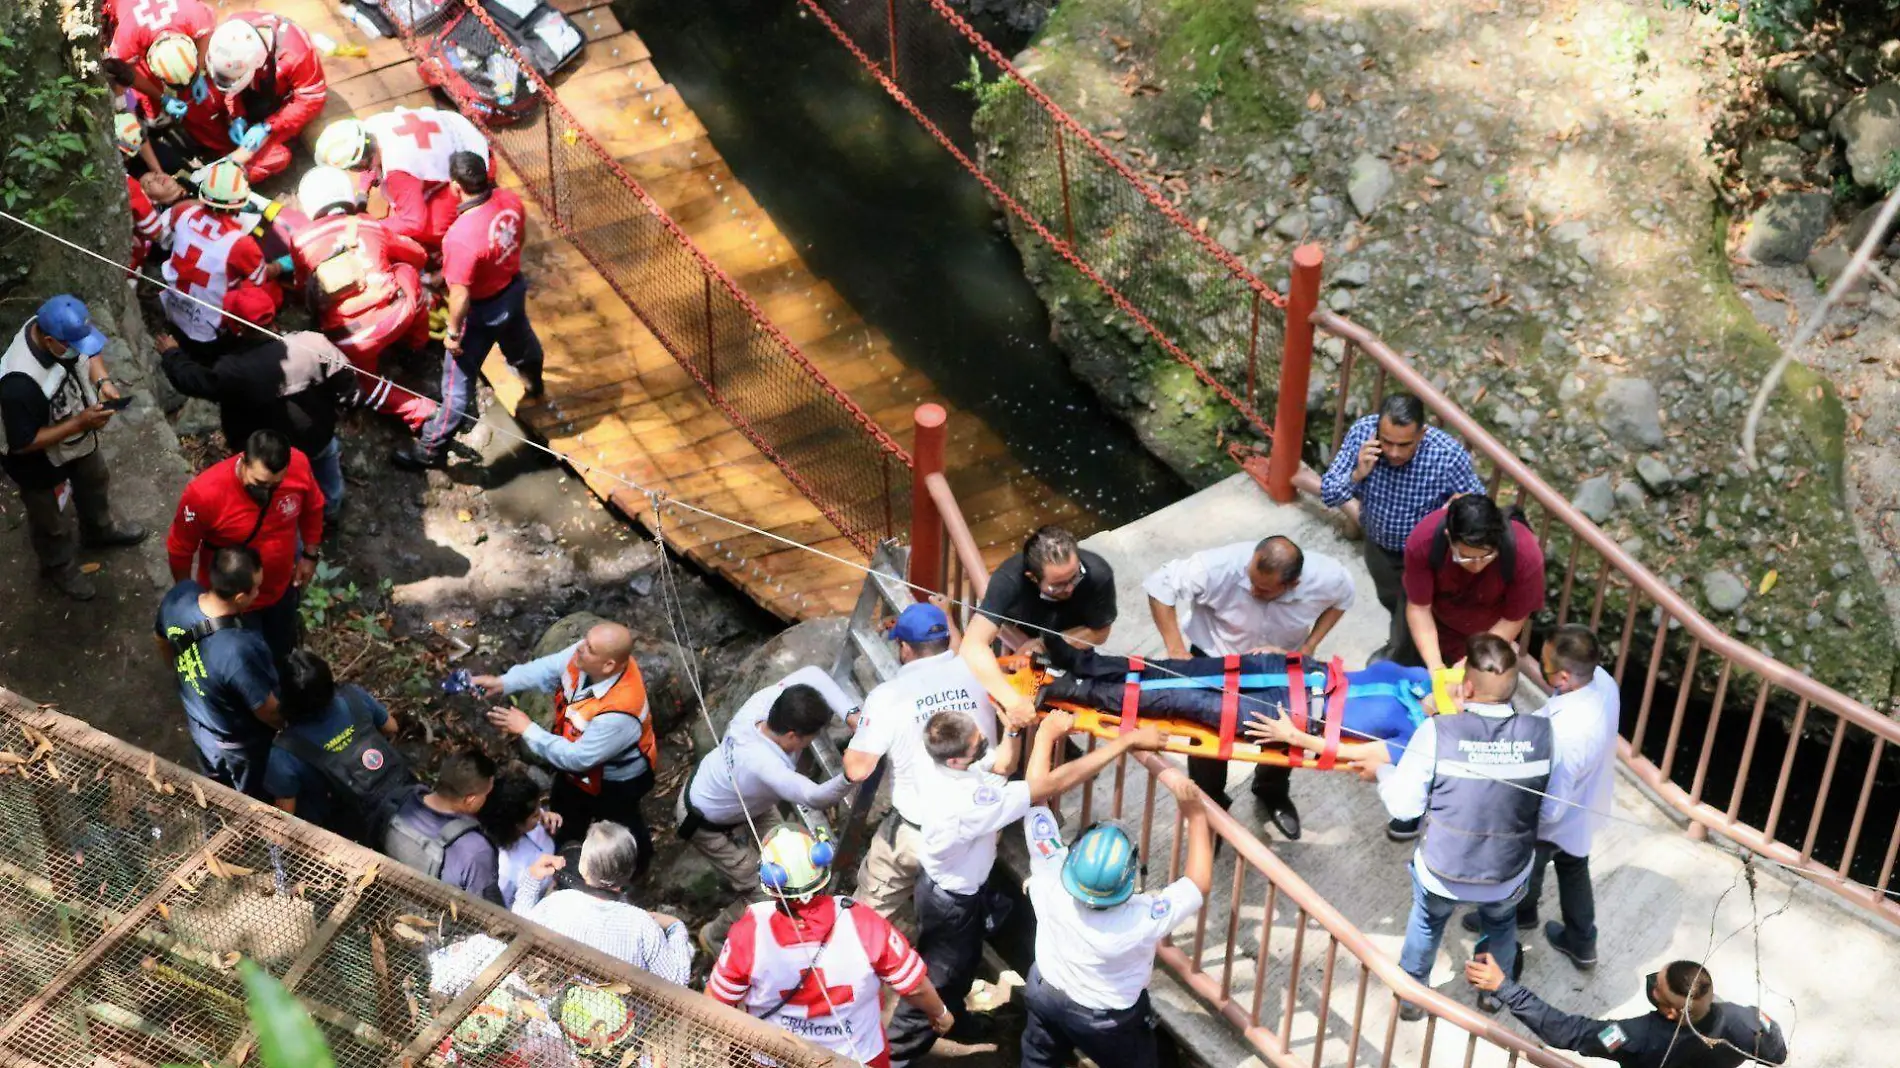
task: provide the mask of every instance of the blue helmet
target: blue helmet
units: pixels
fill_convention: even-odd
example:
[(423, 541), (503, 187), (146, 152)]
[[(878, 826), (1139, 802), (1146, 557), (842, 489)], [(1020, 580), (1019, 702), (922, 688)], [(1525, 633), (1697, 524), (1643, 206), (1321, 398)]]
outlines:
[(1070, 848), (1061, 873), (1062, 884), (1067, 892), (1086, 905), (1095, 908), (1109, 908), (1126, 902), (1134, 892), (1138, 871), (1138, 848), (1122, 826), (1111, 823), (1098, 823), (1085, 829)]

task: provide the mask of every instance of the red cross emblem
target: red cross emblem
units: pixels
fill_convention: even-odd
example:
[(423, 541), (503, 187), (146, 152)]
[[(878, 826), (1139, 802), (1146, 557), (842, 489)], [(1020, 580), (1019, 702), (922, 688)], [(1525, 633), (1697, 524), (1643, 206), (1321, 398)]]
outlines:
[(853, 987), (847, 986), (825, 986), (823, 969), (816, 967), (803, 971), (800, 983), (792, 989), (779, 992), (785, 1006), (799, 1006), (805, 1010), (804, 1015), (806, 1019), (817, 1019), (830, 1016), (834, 1007), (851, 1003), (854, 999)]
[(430, 149), (432, 137), (443, 133), (442, 128), (436, 123), (422, 118), (418, 112), (412, 111), (405, 114), (399, 123), (391, 131), (415, 141), (422, 150)]
[(173, 256), (172, 264), (177, 277), (177, 287), (187, 292), (206, 287), (211, 280), (209, 272), (198, 266), (202, 253), (202, 247), (193, 245), (182, 254)]

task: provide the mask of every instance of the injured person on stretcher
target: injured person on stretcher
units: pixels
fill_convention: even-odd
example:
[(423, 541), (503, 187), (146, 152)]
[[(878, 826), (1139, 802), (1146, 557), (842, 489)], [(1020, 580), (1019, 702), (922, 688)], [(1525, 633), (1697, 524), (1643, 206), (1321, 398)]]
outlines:
[[(1347, 672), (1337, 658), (1328, 664), (1279, 654), (1159, 659), (1111, 656), (1056, 643), (1045, 661), (1018, 657), (1004, 663), (1016, 687), (1035, 696), (1039, 708), (1061, 707), (1077, 713), (1078, 728), (1109, 738), (1138, 725), (1155, 725), (1169, 738), (1165, 751), (1194, 756), (1325, 769), (1349, 765), (1396, 764), (1432, 703), (1431, 672), (1380, 660), (1359, 671)], [(1300, 685), (1289, 685), (1289, 676), (1301, 679)]]

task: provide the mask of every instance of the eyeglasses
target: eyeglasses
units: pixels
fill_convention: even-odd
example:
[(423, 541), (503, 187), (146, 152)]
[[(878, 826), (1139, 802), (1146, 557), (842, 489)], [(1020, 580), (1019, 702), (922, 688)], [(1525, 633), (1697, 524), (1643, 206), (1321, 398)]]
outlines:
[(1460, 553), (1454, 544), (1450, 550), (1451, 557), (1454, 563), (1461, 565), (1470, 564), (1479, 564), (1488, 563), (1498, 555), (1497, 550), (1490, 550), (1469, 556)]
[(1087, 575), (1086, 567), (1078, 559), (1078, 566), (1075, 575), (1061, 583), (1039, 583), (1039, 591), (1043, 599), (1048, 600), (1054, 599), (1056, 595), (1069, 593), (1074, 590)]

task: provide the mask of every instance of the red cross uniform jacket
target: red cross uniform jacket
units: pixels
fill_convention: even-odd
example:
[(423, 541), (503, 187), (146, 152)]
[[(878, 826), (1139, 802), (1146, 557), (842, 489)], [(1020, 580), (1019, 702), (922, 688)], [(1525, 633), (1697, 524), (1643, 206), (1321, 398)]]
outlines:
[(313, 553), (323, 538), (323, 496), (304, 453), (293, 448), (284, 478), (262, 507), (246, 490), (237, 471), (243, 456), (234, 456), (200, 473), (186, 486), (168, 533), (167, 548), (173, 578), (181, 580), (189, 575), (209, 589), (209, 561), (217, 548), (247, 545), (257, 551), (263, 564), (262, 588), (253, 608), (264, 608), (279, 602), (290, 586), (298, 556), (299, 543)]

